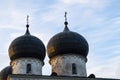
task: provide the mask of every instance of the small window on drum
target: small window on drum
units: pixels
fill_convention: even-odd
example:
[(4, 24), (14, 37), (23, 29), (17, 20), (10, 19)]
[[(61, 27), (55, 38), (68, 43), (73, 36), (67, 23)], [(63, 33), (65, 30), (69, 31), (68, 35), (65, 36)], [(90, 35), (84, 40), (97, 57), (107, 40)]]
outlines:
[(72, 65), (72, 74), (77, 74), (76, 64), (74, 62)]
[(26, 74), (27, 73), (31, 73), (31, 64), (27, 64)]

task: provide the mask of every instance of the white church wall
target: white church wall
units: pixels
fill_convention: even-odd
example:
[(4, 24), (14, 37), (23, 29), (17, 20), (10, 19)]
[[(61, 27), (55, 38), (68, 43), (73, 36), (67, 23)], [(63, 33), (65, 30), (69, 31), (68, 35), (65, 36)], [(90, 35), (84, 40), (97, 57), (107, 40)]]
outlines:
[[(43, 62), (38, 59), (30, 58), (19, 58), (21, 59), (17, 59), (11, 62), (11, 64), (13, 71), (12, 73), (14, 74), (29, 74), (38, 75), (42, 75), (42, 70)], [(30, 64), (31, 66), (31, 71), (28, 73), (27, 72), (27, 64)]]
[[(56, 75), (70, 76), (74, 76), (87, 77), (86, 66), (86, 58), (83, 57), (79, 55), (75, 55), (67, 54), (66, 55), (62, 55), (58, 56), (55, 57), (50, 60), (50, 63), (52, 67), (52, 72), (56, 72), (58, 74)], [(76, 70), (76, 72), (75, 73), (71, 72), (73, 71), (72, 68), (72, 64), (75, 64)]]

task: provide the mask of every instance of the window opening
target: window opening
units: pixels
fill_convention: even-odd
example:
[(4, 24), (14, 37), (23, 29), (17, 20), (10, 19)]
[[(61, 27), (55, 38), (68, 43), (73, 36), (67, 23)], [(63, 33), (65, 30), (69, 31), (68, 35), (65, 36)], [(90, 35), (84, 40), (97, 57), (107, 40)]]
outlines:
[(72, 65), (72, 74), (77, 74), (76, 65), (74, 62)]
[(27, 64), (27, 68), (26, 73), (31, 73), (31, 64)]

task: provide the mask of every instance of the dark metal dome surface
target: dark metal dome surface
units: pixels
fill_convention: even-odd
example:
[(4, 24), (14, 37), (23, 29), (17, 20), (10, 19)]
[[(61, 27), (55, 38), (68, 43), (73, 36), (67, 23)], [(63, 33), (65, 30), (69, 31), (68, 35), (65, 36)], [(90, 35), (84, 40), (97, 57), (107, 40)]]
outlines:
[(36, 37), (31, 35), (30, 34), (28, 29), (27, 28), (26, 34), (15, 39), (11, 44), (9, 48), (9, 55), (11, 60), (14, 60), (20, 58), (27, 58), (25, 57), (30, 58), (35, 58), (39, 59), (43, 61), (45, 57), (45, 53), (46, 53), (45, 47), (42, 41)]
[(9, 66), (5, 68), (0, 72), (0, 80), (7, 80), (8, 75), (12, 74), (12, 70), (11, 66)]
[(74, 54), (83, 55), (81, 56), (86, 57), (88, 53), (89, 49), (88, 43), (87, 42), (85, 38), (79, 34), (75, 32), (69, 31), (68, 27), (66, 26), (63, 32), (59, 33), (52, 37), (48, 43), (47, 48), (47, 50), (49, 58), (51, 58), (57, 55), (68, 54)]

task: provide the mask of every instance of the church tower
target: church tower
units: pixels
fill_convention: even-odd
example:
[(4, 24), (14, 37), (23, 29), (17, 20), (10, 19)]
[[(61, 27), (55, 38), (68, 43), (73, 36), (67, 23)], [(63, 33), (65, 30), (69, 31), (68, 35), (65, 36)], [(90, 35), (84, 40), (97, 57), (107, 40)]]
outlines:
[(67, 19), (66, 16), (67, 13), (65, 13), (65, 27), (63, 31), (64, 32), (61, 32), (57, 34), (50, 39), (48, 43), (47, 48), (48, 55), (50, 59), (50, 62), (49, 60), (51, 67), (52, 65), (52, 73), (53, 73), (59, 76), (72, 76), (87, 77), (86, 67), (87, 57), (89, 49), (88, 43), (84, 37), (77, 33), (69, 30), (68, 25)]
[(11, 62), (10, 65), (12, 68), (12, 74), (27, 74), (38, 75), (42, 75), (42, 68), (44, 64), (45, 53), (46, 53), (45, 47), (42, 41), (36, 37), (30, 34), (29, 30), (28, 17), (27, 15), (27, 22), (26, 29), (27, 27), (26, 31), (27, 32), (23, 35), (19, 37), (14, 40), (13, 41), (10, 46), (9, 49), (9, 54)]

